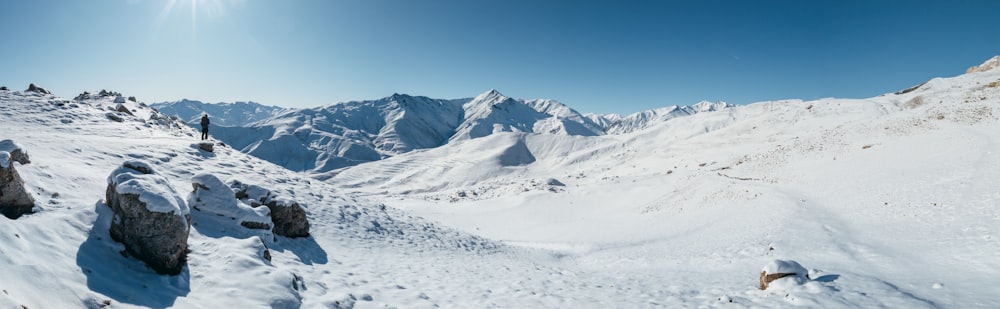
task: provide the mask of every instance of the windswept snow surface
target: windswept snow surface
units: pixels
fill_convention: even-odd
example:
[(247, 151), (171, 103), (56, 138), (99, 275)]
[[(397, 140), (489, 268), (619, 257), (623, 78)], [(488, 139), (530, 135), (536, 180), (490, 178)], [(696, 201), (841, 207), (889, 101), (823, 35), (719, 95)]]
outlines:
[[(541, 308), (809, 307), (822, 308), (1000, 308), (1000, 149), (1000, 86), (1000, 71), (996, 70), (933, 80), (909, 92), (861, 100), (839, 99), (764, 102), (675, 118), (621, 135), (571, 136), (514, 130), (415, 151), (327, 173), (321, 182), (218, 144), (213, 154), (196, 148), (196, 132), (177, 123), (145, 120), (156, 113), (111, 122), (107, 114), (111, 101), (70, 102), (36, 93), (0, 92), (0, 139), (13, 139), (31, 153), (32, 163), (16, 166), (38, 202), (36, 212), (11, 221), (0, 216), (0, 306), (37, 308), (150, 307), (212, 308), (272, 307), (380, 308), (384, 307)], [(312, 237), (267, 239), (225, 217), (192, 210), (189, 263), (180, 276), (158, 276), (135, 259), (121, 256), (122, 247), (107, 236), (111, 214), (102, 201), (108, 173), (127, 160), (147, 161), (182, 195), (195, 175), (210, 174), (224, 181), (233, 179), (278, 191), (308, 208)], [(808, 270), (810, 280), (777, 280), (767, 292), (757, 289), (759, 270), (778, 260), (795, 260)], [(263, 245), (270, 247), (271, 261), (262, 259)]]
[[(686, 307), (723, 305), (754, 306), (1000, 308), (1000, 179), (1000, 69), (948, 78), (937, 78), (909, 92), (862, 99), (789, 100), (757, 103), (672, 119), (632, 133), (589, 137), (573, 137), (520, 133), (498, 134), (365, 164), (326, 175), (327, 181), (361, 195), (385, 197), (386, 203), (460, 229), (512, 245), (550, 251), (554, 264), (579, 274), (613, 276), (606, 286), (640, 291), (613, 296), (613, 307), (649, 306)], [(796, 260), (810, 269), (812, 280), (802, 285), (778, 285), (767, 291), (756, 290), (758, 271), (773, 259)], [(517, 149), (520, 156), (534, 158), (524, 164), (501, 164), (507, 149)], [(553, 178), (566, 186), (548, 185)]]

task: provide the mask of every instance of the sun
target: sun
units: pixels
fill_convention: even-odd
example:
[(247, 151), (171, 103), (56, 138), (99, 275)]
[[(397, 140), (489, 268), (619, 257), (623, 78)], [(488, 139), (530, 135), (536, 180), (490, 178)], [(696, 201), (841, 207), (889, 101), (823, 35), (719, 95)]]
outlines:
[(192, 31), (197, 31), (197, 22), (199, 15), (206, 17), (226, 16), (226, 4), (237, 6), (245, 2), (241, 0), (237, 1), (209, 0), (168, 0), (161, 11), (158, 22), (162, 23), (175, 9), (179, 11), (189, 9), (190, 11), (190, 18)]

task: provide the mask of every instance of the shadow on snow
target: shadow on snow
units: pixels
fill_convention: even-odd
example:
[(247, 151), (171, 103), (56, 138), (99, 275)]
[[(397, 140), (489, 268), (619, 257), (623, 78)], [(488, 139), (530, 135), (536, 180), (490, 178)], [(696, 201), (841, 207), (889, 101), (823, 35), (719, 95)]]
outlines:
[(104, 295), (120, 303), (155, 308), (164, 308), (173, 306), (177, 298), (188, 295), (190, 291), (190, 270), (186, 265), (180, 274), (172, 276), (158, 274), (138, 259), (125, 257), (120, 252), (124, 251), (124, 245), (112, 240), (109, 233), (110, 226), (113, 215), (112, 210), (99, 200), (94, 206), (97, 217), (87, 238), (78, 249), (77, 256), (77, 264), (86, 277), (88, 289)]
[(312, 236), (296, 238), (291, 238), (275, 235), (268, 231), (243, 227), (234, 219), (191, 209), (192, 226), (201, 234), (207, 237), (215, 238), (230, 237), (244, 239), (257, 236), (264, 240), (269, 250), (273, 252), (282, 252), (289, 251), (297, 256), (302, 263), (308, 265), (329, 263), (327, 253), (315, 240)]

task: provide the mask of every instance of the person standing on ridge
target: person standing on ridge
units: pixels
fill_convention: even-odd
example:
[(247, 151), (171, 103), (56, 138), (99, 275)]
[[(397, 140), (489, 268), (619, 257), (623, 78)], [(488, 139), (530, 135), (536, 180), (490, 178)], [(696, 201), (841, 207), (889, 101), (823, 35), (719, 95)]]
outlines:
[(203, 115), (200, 122), (202, 129), (202, 134), (201, 139), (204, 140), (208, 139), (208, 131), (210, 122), (206, 113), (205, 115)]

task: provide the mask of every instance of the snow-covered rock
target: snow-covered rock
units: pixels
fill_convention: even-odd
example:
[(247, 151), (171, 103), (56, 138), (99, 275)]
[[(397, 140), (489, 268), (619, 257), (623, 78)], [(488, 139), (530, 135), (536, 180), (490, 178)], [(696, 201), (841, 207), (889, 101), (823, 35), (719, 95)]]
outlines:
[(759, 280), (759, 288), (765, 291), (772, 282), (780, 279), (783, 280), (791, 280), (798, 284), (805, 283), (808, 278), (808, 271), (801, 265), (797, 262), (792, 260), (776, 260), (771, 261), (762, 268)]
[(247, 184), (234, 180), (229, 182), (229, 187), (235, 191), (235, 197), (245, 201), (253, 207), (264, 205), (270, 210), (270, 216), (273, 223), (273, 233), (279, 235), (289, 237), (305, 237), (309, 236), (310, 230), (310, 225), (306, 215), (305, 209), (298, 203), (286, 197), (283, 197), (273, 191), (254, 185)]
[(31, 194), (26, 190), (24, 182), (12, 163), (13, 159), (10, 153), (6, 151), (0, 150), (0, 213), (11, 219), (16, 219), (22, 215), (31, 212), (34, 205), (34, 200)]
[(10, 160), (18, 162), (22, 164), (27, 164), (31, 162), (27, 153), (20, 145), (9, 139), (4, 140), (0, 141), (0, 151), (4, 151), (8, 152), (10, 156)]
[(179, 274), (184, 265), (188, 246), (187, 242), (191, 220), (188, 205), (169, 184), (166, 178), (156, 173), (149, 164), (137, 161), (127, 161), (109, 175), (105, 201), (114, 213), (110, 228), (110, 234), (113, 239), (124, 244), (127, 251), (144, 262), (158, 273), (174, 275)]
[(233, 219), (240, 225), (247, 228), (270, 230), (273, 225), (270, 216), (270, 211), (268, 207), (252, 207), (237, 199), (232, 189), (213, 174), (198, 174), (192, 178), (193, 191), (188, 197), (187, 201), (193, 209)]

